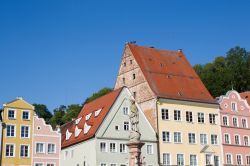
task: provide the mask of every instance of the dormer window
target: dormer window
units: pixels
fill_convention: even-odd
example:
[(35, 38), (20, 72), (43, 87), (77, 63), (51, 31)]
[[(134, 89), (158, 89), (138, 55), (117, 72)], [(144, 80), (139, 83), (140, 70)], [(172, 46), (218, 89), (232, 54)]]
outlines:
[(76, 125), (79, 124), (80, 120), (81, 122), (82, 117), (81, 117), (77, 119), (76, 118), (75, 123)]
[(90, 113), (86, 115), (85, 119), (87, 122), (90, 118), (92, 114), (93, 113)]
[(14, 110), (8, 110), (8, 119), (16, 119), (16, 111)]
[(99, 110), (95, 111), (95, 117), (97, 117), (100, 113), (102, 110), (103, 109), (97, 109)]
[(78, 137), (81, 131), (82, 130), (77, 127), (79, 126), (76, 126), (75, 131), (75, 137)]
[(91, 127), (92, 126), (88, 125), (85, 121), (84, 128), (84, 134), (87, 134)]
[(66, 134), (66, 140), (69, 140), (70, 136), (71, 138), (72, 133), (70, 133), (67, 129)]

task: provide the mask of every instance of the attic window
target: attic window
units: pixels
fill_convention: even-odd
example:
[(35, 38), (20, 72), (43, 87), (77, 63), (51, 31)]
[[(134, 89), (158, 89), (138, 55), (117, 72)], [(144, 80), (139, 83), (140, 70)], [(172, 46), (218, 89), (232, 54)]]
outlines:
[(134, 75), (133, 73), (133, 79), (137, 78), (136, 77), (135, 73)]
[(123, 80), (123, 84), (125, 84), (125, 78), (121, 79)]
[(70, 131), (68, 129), (66, 132), (66, 140), (69, 140), (70, 136), (71, 138), (72, 133), (68, 132)]
[(85, 121), (84, 128), (84, 134), (87, 134), (91, 127), (92, 126), (88, 125)]
[(125, 63), (124, 61), (123, 66), (126, 67), (126, 62)]
[(92, 114), (93, 113), (90, 113), (86, 115), (85, 119), (86, 121), (89, 120)]
[(102, 110), (103, 109), (97, 109), (99, 110), (95, 111), (95, 117), (97, 117), (100, 113)]
[(79, 124), (80, 120), (81, 122), (82, 117), (81, 117), (77, 119), (76, 118), (75, 123), (76, 125)]
[(75, 137), (78, 137), (82, 129), (79, 129), (76, 125), (75, 132)]
[(132, 64), (133, 60), (130, 60), (130, 64)]

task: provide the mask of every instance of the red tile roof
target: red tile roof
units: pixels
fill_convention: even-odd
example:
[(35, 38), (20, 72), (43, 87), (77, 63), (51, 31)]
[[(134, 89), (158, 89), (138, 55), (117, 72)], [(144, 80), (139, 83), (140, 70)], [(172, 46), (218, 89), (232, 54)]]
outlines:
[[(61, 127), (62, 139), (61, 143), (62, 147), (63, 148), (64, 148), (89, 139), (94, 137), (96, 132), (101, 124), (104, 118), (105, 118), (113, 104), (116, 100), (120, 93), (122, 89), (122, 88), (112, 91), (106, 95), (99, 98), (85, 105), (84, 106), (78, 116), (78, 118), (81, 118), (80, 122), (76, 125), (75, 120), (68, 123)], [(84, 128), (85, 122), (86, 122), (86, 124), (91, 126), (90, 130), (85, 134), (84, 133)], [(75, 137), (75, 130), (76, 126), (80, 129), (83, 129), (77, 137)], [(68, 130), (72, 133), (71, 137), (67, 140), (66, 139), (66, 131)], [(102, 110), (98, 116), (95, 116), (95, 111), (100, 110), (98, 109), (102, 109)], [(89, 120), (86, 121), (86, 116), (90, 114), (91, 113), (92, 113)]]
[(244, 100), (245, 98), (250, 106), (250, 91), (246, 91), (248, 92), (244, 92), (240, 93), (240, 95)]
[(215, 99), (211, 96), (199, 77), (194, 70), (182, 51), (173, 51), (161, 50), (153, 48), (150, 48), (139, 46), (132, 44), (128, 44), (129, 47), (136, 60), (142, 71), (148, 83), (155, 95), (159, 97), (172, 99), (192, 101), (211, 103), (215, 103)]

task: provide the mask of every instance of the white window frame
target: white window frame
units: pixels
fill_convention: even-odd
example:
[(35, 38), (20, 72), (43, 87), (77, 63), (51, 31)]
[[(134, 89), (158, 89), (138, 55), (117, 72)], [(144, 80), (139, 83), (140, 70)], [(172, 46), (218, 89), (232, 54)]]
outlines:
[[(127, 154), (127, 147), (125, 143), (119, 143), (119, 153), (125, 154), (126, 152)], [(124, 145), (125, 149), (124, 148), (124, 152), (121, 152), (121, 145)]]
[[(20, 153), (19, 156), (21, 158), (26, 158), (24, 159), (29, 158), (30, 158), (30, 145), (28, 144), (20, 144), (19, 153)], [(27, 157), (25, 156), (21, 156), (21, 146), (28, 146), (28, 156)]]
[[(22, 110), (21, 117), (22, 120), (25, 121), (29, 121), (30, 119), (30, 115), (31, 117), (30, 112), (29, 110)], [(29, 113), (28, 118), (29, 119), (23, 119), (23, 114), (24, 112), (28, 112)]]
[[(20, 128), (20, 138), (22, 139), (26, 139), (30, 138), (30, 131), (31, 127), (28, 125), (21, 125)], [(28, 127), (29, 132), (28, 133), (28, 137), (22, 137), (22, 127)]]
[[(182, 111), (180, 110), (174, 110), (174, 121), (178, 122), (182, 121)], [(175, 112), (177, 112), (176, 115), (177, 115), (177, 119), (175, 121)], [(178, 113), (179, 113), (179, 114), (178, 115)], [(181, 116), (178, 116), (179, 115)]]
[(179, 165), (181, 166), (185, 166), (185, 154), (181, 153), (177, 153), (176, 156), (176, 165), (178, 165), (178, 155), (183, 155), (183, 165)]
[[(165, 121), (170, 120), (169, 109), (163, 108), (161, 110), (161, 120)], [(164, 114), (165, 117), (163, 120), (163, 110), (164, 112), (165, 113), (166, 110), (167, 114)]]
[[(127, 116), (128, 115), (129, 115), (130, 112), (129, 107), (125, 106), (124, 108), (123, 106), (123, 115)], [(125, 110), (127, 113), (127, 114), (125, 114)]]
[[(241, 139), (240, 134), (235, 134), (234, 137), (234, 144), (237, 145), (241, 145)], [(236, 144), (236, 136), (238, 136), (239, 140), (239, 144)]]
[[(16, 145), (11, 143), (6, 143), (5, 145), (5, 149), (4, 156), (7, 158), (15, 158), (16, 155), (15, 154), (16, 149), (15, 151), (16, 148)], [(6, 156), (6, 151), (7, 145), (13, 145), (13, 156)]]
[(44, 163), (42, 162), (36, 162), (35, 161), (34, 166), (37, 166), (37, 164), (42, 164), (40, 165), (44, 166)]
[[(192, 111), (186, 111), (185, 114), (186, 122), (189, 123), (193, 123), (194, 122), (194, 118), (193, 113)], [(187, 119), (187, 117), (188, 117), (188, 118)]]
[[(244, 146), (250, 146), (249, 141), (249, 136), (245, 135), (243, 137)], [(245, 137), (247, 137), (248, 141), (248, 145), (245, 145)]]
[[(46, 150), (46, 146), (45, 142), (35, 142), (35, 153), (38, 154), (45, 154)], [(37, 144), (43, 144), (43, 152), (37, 152)]]
[[(237, 112), (237, 103), (235, 102), (231, 102), (231, 109), (233, 112)], [(233, 104), (235, 104), (235, 110), (233, 110)]]
[[(248, 128), (248, 123), (247, 118), (241, 118), (242, 128)], [(246, 123), (246, 127), (243, 126), (243, 121), (244, 119)]]
[[(108, 152), (107, 151), (108, 147), (107, 146), (107, 142), (102, 142), (104, 141), (100, 142), (99, 147), (100, 145), (100, 152)], [(102, 151), (101, 144), (104, 143), (105, 145), (105, 149), (106, 150)]]
[[(214, 145), (219, 145), (219, 136), (216, 134), (211, 134), (210, 138), (211, 136), (211, 144)], [(216, 136), (217, 137), (216, 141), (216, 144), (213, 143), (213, 141), (212, 136)]]
[(51, 165), (56, 166), (56, 163), (52, 162), (48, 162), (47, 161), (46, 166)]
[[(174, 143), (177, 144), (181, 144), (182, 142), (182, 133), (179, 131), (175, 131), (177, 132), (174, 132), (174, 137), (173, 135), (174, 139)], [(175, 142), (175, 133), (181, 133), (180, 134), (180, 142)], [(178, 140), (178, 139), (177, 138), (177, 140)]]
[[(197, 142), (196, 140), (197, 140), (196, 135), (195, 133), (188, 133), (188, 142), (189, 144), (196, 144)], [(192, 139), (193, 139), (193, 137), (192, 136), (194, 135), (194, 143)], [(191, 134), (191, 137), (189, 137), (190, 135)], [(190, 139), (191, 138), (191, 140)], [(190, 142), (191, 141), (191, 142)]]
[[(216, 119), (217, 115), (218, 114), (210, 113), (209, 114), (209, 124), (214, 125), (218, 124), (217, 123), (217, 117)], [(212, 118), (212, 124), (210, 121), (211, 117), (210, 119), (210, 114)], [(213, 117), (214, 117), (214, 118), (213, 119)]]
[[(48, 142), (47, 145), (47, 153), (50, 154), (55, 154), (57, 152), (56, 149), (56, 143)], [(49, 145), (54, 145), (54, 152), (49, 152)]]
[[(250, 154), (246, 154), (245, 157), (246, 159), (246, 165), (250, 165)], [(247, 158), (248, 156), (249, 158), (249, 164), (247, 161), (248, 161)]]
[[(198, 158), (196, 154), (190, 154), (189, 157), (189, 163), (190, 161), (189, 165), (192, 166), (199, 166), (198, 162)], [(196, 164), (197, 165), (191, 165), (191, 155), (195, 156)]]
[[(229, 117), (225, 115), (223, 115), (222, 118), (222, 125), (225, 126), (229, 126)], [(227, 125), (224, 124), (224, 116), (227, 120)]]
[[(227, 144), (231, 144), (231, 138), (229, 133), (224, 133), (224, 143)], [(226, 143), (226, 138), (225, 140), (226, 136), (227, 134), (228, 136), (228, 141), (230, 142)]]
[(241, 160), (241, 164), (239, 165), (244, 165), (244, 158), (243, 160), (242, 154), (236, 154), (236, 163), (238, 166), (238, 156), (240, 156)]
[[(226, 164), (234, 165), (233, 164), (233, 155), (230, 153), (226, 153)], [(230, 157), (231, 159), (231, 163), (232, 164), (228, 163), (227, 156), (228, 155), (232, 156)]]
[[(233, 127), (239, 127), (238, 117), (234, 116), (232, 118), (232, 125)], [(236, 126), (234, 124), (234, 119), (236, 119), (236, 124), (237, 122)]]
[[(208, 134), (202, 133), (200, 133), (200, 144), (203, 145), (207, 145), (208, 143)], [(201, 135), (204, 135), (206, 140), (206, 143), (202, 142), (204, 140), (201, 139)], [(202, 140), (202, 141), (201, 142), (201, 140)]]
[[(171, 153), (167, 152), (164, 152), (162, 155), (162, 162), (164, 166), (171, 166), (172, 164)], [(169, 156), (169, 164), (164, 163), (164, 154), (168, 154)]]
[[(153, 155), (154, 153), (154, 148), (153, 144), (146, 144), (146, 154), (149, 155)], [(148, 152), (148, 148), (150, 145), (151, 149), (151, 153)]]
[[(170, 143), (171, 141), (171, 133), (168, 131), (162, 131), (162, 138), (162, 142), (166, 143)], [(163, 140), (163, 136), (164, 134), (163, 133), (169, 133), (169, 141), (167, 141), (167, 134), (166, 135), (166, 141)]]
[[(6, 127), (6, 137), (8, 138), (12, 138), (16, 137), (16, 125), (14, 124), (7, 124)], [(14, 136), (7, 136), (8, 132), (7, 130), (7, 126), (14, 126)], [(10, 133), (11, 133), (11, 132), (10, 131)]]
[[(206, 121), (205, 114), (204, 112), (198, 112), (197, 115), (197, 122), (200, 124), (205, 124)], [(199, 114), (203, 114), (203, 122), (199, 122)]]
[[(17, 113), (16, 109), (8, 109), (7, 114), (7, 118), (10, 120), (15, 120), (16, 118), (16, 111)], [(9, 115), (9, 111), (14, 111), (14, 118), (10, 118)]]
[[(117, 143), (111, 142), (109, 144), (109, 152), (112, 153), (117, 153)], [(111, 144), (115, 144), (115, 147), (114, 151), (111, 151)]]
[[(125, 131), (129, 131), (130, 129), (130, 122), (129, 121), (123, 121), (123, 130)], [(125, 122), (127, 123), (127, 127), (129, 128), (125, 129)]]

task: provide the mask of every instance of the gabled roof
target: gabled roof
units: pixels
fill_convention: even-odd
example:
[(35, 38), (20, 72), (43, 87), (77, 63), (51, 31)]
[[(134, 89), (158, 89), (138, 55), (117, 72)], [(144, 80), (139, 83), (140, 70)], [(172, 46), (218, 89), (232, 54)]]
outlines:
[(248, 92), (244, 92), (240, 93), (240, 96), (243, 98), (241, 99), (246, 99), (246, 100), (250, 106), (250, 91), (246, 91)]
[[(70, 146), (76, 144), (94, 137), (98, 129), (101, 124), (119, 95), (122, 90), (122, 88), (115, 90), (97, 99), (85, 105), (84, 106), (78, 116), (77, 121), (75, 120), (68, 123), (61, 127), (62, 138), (61, 139), (62, 148), (65, 148)], [(77, 125), (78, 129), (82, 129), (82, 130), (79, 135), (75, 133), (75, 129)], [(71, 135), (67, 141), (66, 139), (66, 134), (67, 130)], [(90, 113), (92, 115), (89, 117)], [(78, 135), (77, 137), (74, 135)], [(88, 118), (85, 117), (87, 116)]]
[(22, 98), (21, 97), (17, 97), (16, 99), (2, 105), (5, 107), (12, 108), (18, 108), (25, 109), (34, 110), (34, 106), (30, 104)]
[(215, 101), (206, 88), (199, 77), (194, 70), (191, 65), (186, 58), (182, 51), (173, 51), (161, 50), (153, 48), (150, 48), (139, 46), (132, 44), (128, 44), (128, 46), (131, 51), (142, 71), (150, 87), (157, 97), (181, 100), (193, 101), (211, 103), (216, 103)]

